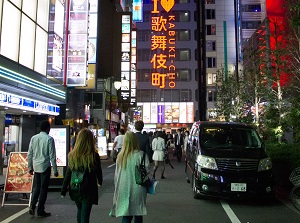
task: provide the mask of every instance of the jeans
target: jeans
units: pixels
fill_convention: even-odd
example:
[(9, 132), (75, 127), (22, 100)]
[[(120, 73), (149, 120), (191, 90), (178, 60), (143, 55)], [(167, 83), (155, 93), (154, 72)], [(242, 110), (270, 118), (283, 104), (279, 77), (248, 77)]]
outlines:
[(89, 220), (92, 207), (93, 204), (92, 203), (89, 198), (85, 198), (81, 201), (75, 201), (77, 208), (77, 223), (89, 223)]
[(122, 223), (131, 223), (131, 222), (133, 218), (134, 217), (134, 223), (143, 223), (143, 216), (127, 216), (123, 216), (122, 221)]
[(45, 205), (44, 207), (47, 198), (47, 194), (50, 178), (51, 171), (51, 167), (48, 167), (45, 172), (41, 173), (34, 173), (34, 180), (36, 184), (33, 194), (32, 199), (30, 206), (34, 211), (35, 208), (38, 201), (38, 206), (37, 213), (43, 213), (45, 208)]

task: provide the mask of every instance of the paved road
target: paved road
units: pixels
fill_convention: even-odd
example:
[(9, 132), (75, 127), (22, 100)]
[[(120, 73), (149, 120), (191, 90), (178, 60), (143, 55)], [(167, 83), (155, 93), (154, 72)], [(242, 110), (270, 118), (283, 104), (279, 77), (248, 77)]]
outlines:
[[(166, 180), (160, 180), (158, 188), (158, 193), (155, 195), (148, 195), (147, 202), (148, 215), (144, 217), (144, 223), (182, 223), (278, 223), (300, 223), (300, 213), (292, 209), (290, 202), (282, 197), (274, 201), (256, 201), (240, 201), (210, 200), (197, 200), (193, 199), (190, 184), (186, 183), (184, 169), (184, 163), (178, 163), (171, 161), (175, 168), (174, 170), (168, 166), (166, 169)], [(12, 202), (19, 204), (13, 206), (9, 205), (5, 205), (4, 208), (0, 208), (0, 223), (33, 223), (37, 222), (50, 223), (56, 222), (61, 223), (76, 223), (76, 208), (73, 202), (68, 198), (61, 198), (59, 191), (52, 191), (48, 193), (48, 199), (46, 205), (46, 211), (51, 212), (53, 216), (45, 218), (39, 218), (30, 216), (27, 212), (28, 210), (26, 206), (21, 206), (20, 202), (27, 203), (27, 201), (17, 201), (22, 195), (14, 194), (10, 194), (5, 204)], [(104, 176), (104, 184), (99, 190), (100, 194), (99, 205), (93, 207), (91, 214), (91, 223), (108, 223), (121, 222), (121, 218), (113, 218), (109, 217), (109, 212), (112, 204), (113, 190), (114, 165), (110, 160), (103, 160), (102, 165)]]

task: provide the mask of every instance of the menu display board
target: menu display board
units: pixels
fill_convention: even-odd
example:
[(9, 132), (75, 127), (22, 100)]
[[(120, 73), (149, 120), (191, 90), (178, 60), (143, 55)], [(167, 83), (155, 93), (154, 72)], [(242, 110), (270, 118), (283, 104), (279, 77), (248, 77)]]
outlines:
[(4, 192), (14, 193), (31, 193), (33, 180), (33, 175), (30, 175), (28, 165), (27, 152), (11, 152), (10, 154), (5, 183)]

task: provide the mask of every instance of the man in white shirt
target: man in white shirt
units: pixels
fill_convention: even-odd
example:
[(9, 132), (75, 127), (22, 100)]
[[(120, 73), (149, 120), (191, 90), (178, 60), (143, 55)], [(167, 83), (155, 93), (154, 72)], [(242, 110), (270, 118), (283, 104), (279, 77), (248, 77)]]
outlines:
[(32, 176), (34, 173), (34, 179), (36, 182), (36, 186), (34, 189), (33, 196), (30, 204), (29, 211), (29, 215), (34, 215), (37, 202), (38, 202), (37, 216), (42, 217), (46, 217), (52, 214), (45, 212), (44, 207), (47, 197), (47, 193), (50, 179), (51, 169), (51, 162), (53, 167), (54, 172), (54, 176), (58, 176), (56, 161), (56, 153), (54, 141), (52, 137), (48, 135), (50, 131), (50, 123), (47, 121), (42, 121), (40, 124), (40, 128), (41, 132), (33, 136), (30, 141), (28, 152), (28, 164), (29, 172)]
[[(125, 135), (123, 134), (125, 134), (125, 130), (123, 129), (121, 129), (118, 131), (119, 135), (114, 139), (113, 150), (115, 150), (114, 153), (115, 155), (115, 153), (118, 154), (122, 148), (123, 143)], [(114, 159), (114, 162), (116, 157), (116, 156), (112, 158)]]

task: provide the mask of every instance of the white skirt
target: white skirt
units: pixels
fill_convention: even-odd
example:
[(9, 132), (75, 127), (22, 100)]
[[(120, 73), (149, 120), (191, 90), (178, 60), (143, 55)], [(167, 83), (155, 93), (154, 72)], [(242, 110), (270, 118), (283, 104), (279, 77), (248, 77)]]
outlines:
[(164, 151), (158, 150), (154, 150), (153, 157), (151, 158), (155, 161), (164, 161)]

